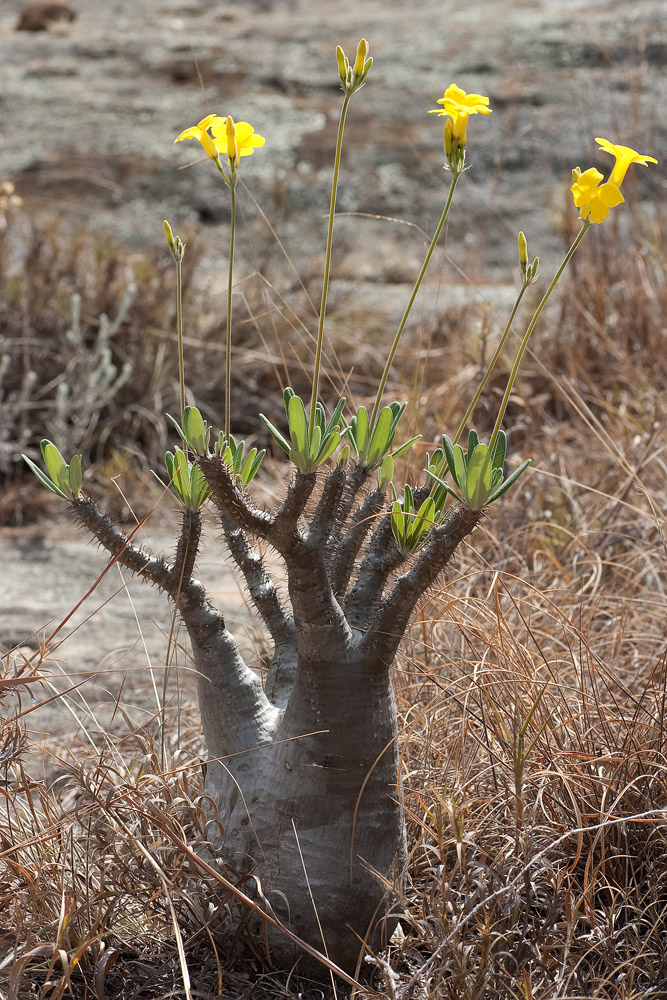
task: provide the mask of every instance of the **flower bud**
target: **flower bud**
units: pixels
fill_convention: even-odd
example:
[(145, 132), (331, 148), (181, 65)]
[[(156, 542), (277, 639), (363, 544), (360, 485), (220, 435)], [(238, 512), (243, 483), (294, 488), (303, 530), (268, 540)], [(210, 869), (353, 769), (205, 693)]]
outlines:
[(236, 131), (236, 127), (233, 118), (227, 115), (225, 126), (226, 131), (227, 151), (230, 166), (237, 167), (240, 162), (240, 155), (237, 142)]
[(444, 127), (444, 142), (445, 154), (448, 160), (450, 159), (452, 153), (453, 133), (453, 124), (450, 118), (447, 118)]
[(354, 76), (358, 78), (364, 75), (365, 65), (368, 55), (369, 45), (366, 39), (362, 38), (359, 43), (357, 49), (355, 61), (353, 69)]
[(527, 266), (527, 241), (524, 233), (521, 230), (518, 235), (518, 241), (520, 260), (521, 272), (525, 274)]
[(338, 44), (336, 51), (336, 57), (338, 66), (339, 74), (343, 87), (345, 87), (347, 83), (347, 75), (349, 67), (349, 63), (341, 46)]
[(168, 220), (164, 220), (163, 225), (169, 249), (176, 262), (180, 262), (183, 258), (185, 245), (179, 237), (174, 235)]
[(170, 225), (168, 221), (164, 219), (163, 225), (168, 245), (171, 252), (174, 253), (175, 247), (173, 233)]
[(533, 261), (531, 265), (529, 265), (527, 269), (526, 280), (528, 284), (532, 284), (537, 280), (539, 268), (539, 258), (540, 257), (536, 256)]

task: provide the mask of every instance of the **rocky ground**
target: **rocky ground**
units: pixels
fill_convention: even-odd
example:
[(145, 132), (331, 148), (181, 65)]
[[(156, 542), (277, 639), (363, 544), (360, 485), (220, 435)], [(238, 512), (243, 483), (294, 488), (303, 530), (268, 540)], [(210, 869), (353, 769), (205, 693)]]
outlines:
[[(326, 223), (332, 150), (340, 101), (334, 53), (338, 42), (351, 54), (360, 36), (368, 37), (375, 61), (367, 87), (353, 100), (347, 131), (338, 208), (364, 218), (341, 217), (336, 240), (333, 300), (359, 296), (373, 309), (399, 310), (423, 252), (423, 229), (430, 233), (441, 211), (446, 182), (442, 169), (441, 122), (425, 114), (451, 82), (490, 96), (493, 115), (471, 121), (469, 164), (447, 241), (452, 267), (434, 268), (448, 295), (459, 297), (470, 279), (495, 301), (502, 298), (515, 266), (517, 230), (524, 229), (547, 274), (563, 252), (557, 226), (573, 165), (609, 167), (592, 138), (600, 134), (658, 156), (662, 166), (649, 175), (637, 170), (631, 182), (648, 203), (664, 190), (667, 10), (654, 0), (480, 0), (458, 5), (440, 0), (365, 0), (219, 3), (209, 0), (70, 0), (76, 17), (39, 32), (15, 31), (22, 3), (8, 0), (1, 7), (0, 178), (13, 181), (27, 208), (107, 233), (133, 251), (157, 245), (164, 216), (223, 245), (228, 201), (196, 144), (172, 145), (175, 135), (211, 111), (249, 120), (267, 139), (265, 148), (243, 164), (243, 210), (248, 221), (260, 225), (251, 193), (279, 232), (297, 271), (318, 258)], [(104, 557), (59, 523), (25, 531), (2, 530), (0, 544), (5, 574), (0, 590), (3, 645), (31, 645), (70, 610), (103, 569)], [(56, 653), (69, 674), (104, 669), (84, 690), (93, 707), (109, 716), (121, 684), (138, 693), (151, 690), (146, 664), (163, 664), (170, 621), (167, 605), (149, 588), (134, 585), (86, 621)], [(214, 552), (202, 571), (239, 616), (242, 599)], [(122, 586), (115, 568), (84, 606), (74, 625)], [(30, 727), (40, 732), (67, 725), (52, 707), (30, 714)], [(152, 695), (136, 694), (136, 700), (148, 713)], [(266, 266), (278, 251), (267, 241)], [(156, 548), (172, 543), (160, 534)]]
[[(441, 211), (446, 181), (442, 172), (441, 121), (426, 114), (450, 82), (490, 96), (493, 115), (470, 123), (470, 170), (459, 190), (451, 234), (464, 240), (454, 257), (478, 279), (513, 268), (516, 231), (522, 227), (546, 264), (560, 249), (552, 215), (560, 209), (572, 166), (607, 165), (592, 139), (600, 134), (659, 154), (665, 146), (664, 104), (667, 93), (667, 12), (656, 0), (482, 0), (460, 5), (434, 0), (401, 3), (390, 0), (342, 0), (334, 6), (317, 0), (249, 0), (236, 4), (191, 0), (68, 0), (77, 17), (40, 33), (14, 31), (22, 2), (9, 0), (0, 13), (0, 58), (3, 64), (1, 177), (13, 180), (26, 201), (114, 234), (131, 247), (153, 242), (165, 215), (178, 225), (187, 220), (212, 228), (224, 221), (228, 205), (215, 172), (203, 163), (178, 169), (202, 158), (195, 144), (172, 146), (174, 135), (212, 111), (248, 120), (267, 138), (265, 149), (243, 164), (244, 180), (286, 242), (297, 268), (320, 248), (328, 197), (334, 130), (340, 102), (334, 52), (340, 42), (351, 55), (360, 36), (368, 37), (375, 62), (366, 89), (354, 99), (348, 123), (339, 202), (341, 211), (384, 215), (431, 230)], [(394, 222), (348, 220), (339, 225), (337, 266), (345, 276), (392, 282), (410, 280), (422, 250), (422, 235)], [(643, 185), (658, 184), (654, 174), (636, 181)], [(246, 196), (243, 209), (251, 216), (256, 212)]]

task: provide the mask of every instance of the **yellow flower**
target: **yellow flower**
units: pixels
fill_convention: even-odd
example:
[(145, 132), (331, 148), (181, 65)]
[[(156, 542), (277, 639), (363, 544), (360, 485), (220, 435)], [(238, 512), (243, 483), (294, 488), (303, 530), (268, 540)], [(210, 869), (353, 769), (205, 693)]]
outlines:
[[(219, 119), (211, 125), (211, 131), (215, 145), (219, 153), (227, 154), (230, 164), (238, 165), (241, 157), (252, 155), (255, 149), (264, 145), (266, 139), (255, 132), (252, 126), (246, 122), (235, 122), (229, 117), (228, 119)], [(232, 122), (228, 131), (227, 127), (227, 121)]]
[(452, 84), (448, 87), (443, 96), (437, 103), (442, 104), (444, 109), (433, 109), (428, 112), (451, 118), (452, 122), (452, 136), (459, 146), (465, 146), (467, 139), (467, 127), (468, 119), (471, 114), (482, 114), (487, 115), (493, 112), (488, 106), (490, 98), (477, 94), (468, 94), (456, 85)]
[(580, 219), (588, 218), (591, 222), (600, 223), (609, 215), (609, 209), (625, 201), (620, 189), (628, 168), (634, 162), (642, 164), (657, 163), (656, 159), (644, 154), (640, 154), (628, 147), (612, 143), (604, 138), (595, 138), (601, 150), (608, 152), (615, 157), (616, 162), (608, 180), (602, 184), (603, 176), (595, 167), (582, 173), (577, 167), (573, 172), (573, 184), (571, 188), (574, 198), (575, 206), (580, 209)]
[(582, 220), (588, 217), (592, 223), (600, 223), (609, 215), (609, 209), (623, 202), (624, 198), (617, 186), (610, 181), (600, 184), (604, 176), (595, 168), (591, 168), (582, 173), (577, 167), (573, 172), (573, 178), (574, 182), (571, 188), (574, 198), (575, 206), (580, 209), (580, 216)]
[(213, 125), (221, 124), (224, 128), (225, 119), (213, 114), (206, 117), (195, 126), (189, 128), (180, 133), (178, 137), (174, 140), (174, 143), (188, 139), (196, 139), (200, 142), (208, 156), (213, 160), (217, 160), (219, 156), (219, 151), (215, 144), (208, 133), (208, 129)]
[(634, 162), (644, 165), (651, 163), (657, 164), (658, 161), (654, 158), (644, 154), (640, 154), (628, 147), (622, 145), (614, 144), (603, 138), (596, 138), (595, 140), (598, 144), (600, 149), (609, 153), (617, 159), (608, 182), (620, 188), (628, 168)]

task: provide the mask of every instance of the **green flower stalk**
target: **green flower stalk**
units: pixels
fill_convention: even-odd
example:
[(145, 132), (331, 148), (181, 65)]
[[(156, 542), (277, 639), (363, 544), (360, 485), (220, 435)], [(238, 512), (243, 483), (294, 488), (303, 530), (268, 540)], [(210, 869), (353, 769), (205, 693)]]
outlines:
[(522, 278), (522, 284), (500, 341), (493, 356), (466, 412), (460, 422), (452, 441), (455, 445), (459, 440), (467, 424), (495, 366), (511, 330), (517, 311), (527, 288), (538, 279), (539, 258), (535, 257), (532, 263), (528, 264), (527, 243), (524, 233), (520, 232), (518, 236), (520, 267)]
[(417, 295), (431, 258), (447, 219), (458, 180), (465, 167), (465, 148), (467, 141), (467, 127), (468, 117), (472, 114), (490, 115), (489, 98), (478, 94), (468, 94), (452, 83), (438, 103), (443, 104), (443, 109), (435, 109), (429, 112), (448, 117), (444, 130), (445, 154), (452, 178), (447, 199), (440, 219), (414, 286), (393, 342), (379, 384), (370, 420), (371, 429), (377, 417), (389, 373), (404, 330)]
[(403, 315), (393, 341), (379, 384), (370, 419), (370, 426), (373, 430), (377, 418), (389, 373), (404, 330), (423, 279), (445, 223), (450, 209), (460, 172), (453, 172), (448, 196), (439, 222), (426, 254), (423, 264), (414, 285)]
[(179, 237), (174, 235), (168, 221), (164, 220), (163, 225), (169, 248), (175, 263), (176, 271), (176, 295), (179, 381), (180, 397), (180, 414), (182, 423), (185, 409), (184, 355), (183, 357), (183, 325), (182, 302), (182, 262), (184, 254), (185, 245)]
[(358, 46), (354, 67), (350, 69), (350, 64), (341, 47), (337, 47), (337, 61), (341, 83), (344, 93), (344, 100), (340, 115), (337, 135), (330, 203), (322, 291), (315, 354), (308, 429), (309, 439), (313, 438), (315, 426), (325, 318), (329, 286), (334, 220), (344, 129), (349, 103), (353, 94), (363, 86), (372, 64), (372, 58), (368, 58), (368, 42), (362, 38)]
[[(196, 125), (181, 132), (174, 142), (190, 139), (197, 139), (204, 149), (208, 157), (213, 160), (223, 180), (229, 189), (231, 202), (230, 245), (228, 275), (228, 294), (226, 332), (225, 395), (225, 421), (224, 431), (225, 439), (229, 440), (231, 433), (231, 345), (233, 277), (236, 221), (236, 203), (235, 188), (237, 180), (237, 171), (242, 157), (252, 155), (255, 149), (264, 146), (265, 138), (254, 132), (253, 126), (246, 122), (235, 123), (231, 116), (222, 117), (212, 114), (203, 119)], [(227, 157), (227, 170), (221, 163), (221, 154)], [(184, 409), (184, 399), (182, 399), (182, 413)]]
[(580, 231), (570, 247), (535, 312), (527, 328), (514, 361), (489, 444), (489, 450), (492, 451), (500, 429), (510, 396), (522, 359), (540, 315), (554, 290), (562, 274), (592, 223), (589, 221), (585, 221)]

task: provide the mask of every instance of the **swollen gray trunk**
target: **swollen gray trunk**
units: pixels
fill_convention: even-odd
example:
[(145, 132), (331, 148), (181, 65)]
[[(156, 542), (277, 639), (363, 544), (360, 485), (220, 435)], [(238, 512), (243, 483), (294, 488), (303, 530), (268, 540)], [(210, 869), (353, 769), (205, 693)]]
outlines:
[[(316, 475), (297, 473), (280, 508), (271, 515), (254, 507), (218, 456), (199, 460), (220, 513), (227, 546), (246, 583), (251, 599), (272, 640), (274, 651), (265, 686), (242, 658), (221, 614), (211, 607), (200, 584), (192, 578), (201, 525), (201, 513), (186, 511), (173, 567), (133, 546), (83, 494), (71, 501), (82, 521), (120, 561), (161, 587), (175, 600), (191, 639), (197, 671), (200, 709), (209, 758), (205, 789), (214, 805), (210, 839), (213, 851), (239, 872), (252, 872), (263, 904), (296, 934), (351, 972), (366, 944), (374, 949), (381, 945), (388, 926), (384, 918), (393, 903), (389, 889), (407, 856), (399, 787), (396, 710), (389, 671), (417, 603), (479, 520), (480, 513), (459, 508), (429, 534), (428, 542), (402, 575), (396, 576), (406, 557), (397, 550), (380, 491), (361, 492), (368, 469), (334, 470), (325, 479), (313, 512), (303, 514), (316, 486)], [(286, 609), (249, 539), (252, 534), (268, 543), (284, 558), (290, 604)], [(259, 953), (267, 945), (273, 961), (288, 967), (299, 954), (289, 938), (256, 925)]]

